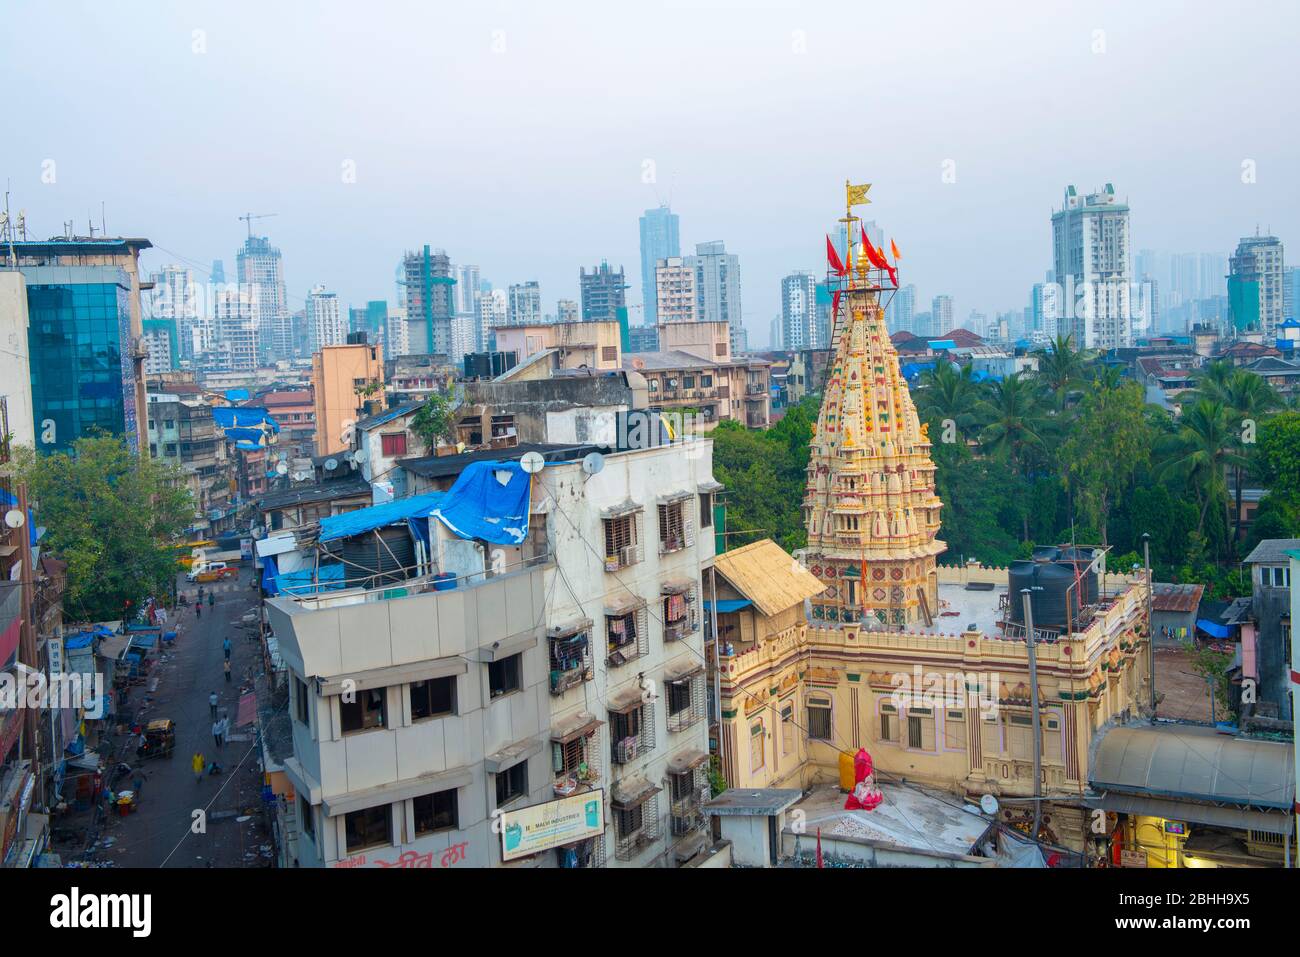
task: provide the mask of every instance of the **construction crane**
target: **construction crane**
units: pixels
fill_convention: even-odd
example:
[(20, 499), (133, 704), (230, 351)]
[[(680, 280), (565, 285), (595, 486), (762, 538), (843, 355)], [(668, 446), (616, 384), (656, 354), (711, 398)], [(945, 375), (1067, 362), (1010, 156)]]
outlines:
[(237, 218), (246, 222), (248, 229), (248, 237), (251, 241), (251, 224), (252, 220), (274, 217), (278, 213), (264, 214), (257, 214), (247, 213)]

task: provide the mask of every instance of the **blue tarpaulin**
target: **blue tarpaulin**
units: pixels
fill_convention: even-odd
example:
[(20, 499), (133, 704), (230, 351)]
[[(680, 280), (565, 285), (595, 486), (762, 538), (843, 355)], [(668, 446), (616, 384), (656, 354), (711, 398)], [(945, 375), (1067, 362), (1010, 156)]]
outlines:
[(268, 556), (262, 559), (263, 568), (260, 586), (267, 595), (274, 596), (278, 594), (278, 588), (276, 582), (276, 578), (278, 574), (278, 564), (275, 556)]
[[(750, 600), (744, 599), (739, 599), (735, 600), (721, 600), (717, 602), (717, 611), (720, 613), (729, 613), (738, 611), (753, 604)], [(706, 600), (704, 603), (705, 608), (709, 610), (713, 610), (713, 603)]]
[(212, 411), (215, 424), (221, 429), (244, 428), (260, 428), (265, 425), (277, 434), (280, 430), (279, 425), (266, 409), (254, 407), (235, 407), (214, 407)]
[(349, 537), (379, 528), (399, 523), (414, 518), (427, 518), (448, 493), (434, 492), (395, 500), (378, 505), (320, 519), (320, 542)]
[(1207, 619), (1197, 619), (1197, 628), (1216, 638), (1225, 639), (1231, 637), (1231, 629), (1228, 627)]
[(247, 401), (250, 397), (248, 389), (231, 389), (225, 391), (225, 398), (229, 401)]
[(276, 578), (277, 593), (293, 595), (308, 595), (320, 591), (340, 589), (346, 587), (344, 580), (344, 566), (340, 563), (322, 565), (317, 569), (307, 568), (279, 574)]
[(475, 462), (468, 465), (430, 514), (461, 538), (483, 540), (495, 544), (518, 545), (527, 538), (531, 479), (518, 462)]

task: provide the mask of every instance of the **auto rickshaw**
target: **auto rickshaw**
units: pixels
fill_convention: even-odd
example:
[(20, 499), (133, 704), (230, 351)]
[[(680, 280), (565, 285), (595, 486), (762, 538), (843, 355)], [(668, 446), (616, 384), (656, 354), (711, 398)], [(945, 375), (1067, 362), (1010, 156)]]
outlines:
[(141, 759), (160, 757), (171, 757), (175, 747), (175, 723), (170, 719), (159, 719), (150, 722), (144, 730), (143, 740), (137, 749), (137, 756)]

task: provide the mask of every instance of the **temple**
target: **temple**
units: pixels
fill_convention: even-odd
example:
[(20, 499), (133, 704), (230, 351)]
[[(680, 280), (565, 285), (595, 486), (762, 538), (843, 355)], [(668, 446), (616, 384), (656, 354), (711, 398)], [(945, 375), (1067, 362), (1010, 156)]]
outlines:
[[(867, 252), (861, 252), (854, 269), (851, 255), (843, 276), (831, 276), (834, 293), (833, 359), (811, 445), (804, 505), (808, 542), (804, 562), (826, 588), (812, 605), (813, 619), (895, 626), (932, 623), (939, 603), (936, 558), (946, 547), (938, 538), (941, 504), (935, 493), (934, 473), (926, 427), (920, 423), (887, 330), (880, 296), (891, 287), (885, 269), (873, 268)], [(857, 220), (848, 213), (849, 228)]]
[[(969, 803), (990, 794), (1000, 802), (999, 822), (1028, 833), (1035, 827), (1034, 806), (1043, 807), (1038, 838), (1068, 855), (1083, 853), (1091, 832), (1090, 771), (1099, 737), (1150, 712), (1148, 579), (1141, 572), (1106, 570), (1106, 548), (1074, 544), (1036, 548), (1033, 559), (1004, 568), (939, 563), (941, 508), (926, 428), (920, 422), (885, 327), (883, 309), (897, 284), (897, 268), (864, 237), (844, 257), (827, 241), (834, 320), (833, 346), (821, 407), (811, 444), (804, 502), (808, 546), (791, 563), (772, 541), (737, 548), (716, 557), (712, 582), (718, 638), (709, 660), (718, 670), (719, 724), (712, 736), (723, 775), (733, 788), (799, 789), (807, 807), (839, 808), (843, 796), (817, 797), (838, 784), (842, 759), (866, 748), (886, 789), (886, 806), (907, 799), (899, 780), (937, 789)], [(1042, 586), (1033, 604), (1036, 668), (1030, 669), (1021, 588)], [(853, 205), (865, 202), (865, 187), (850, 187), (846, 234), (854, 237)], [(827, 823), (827, 833), (851, 824)]]

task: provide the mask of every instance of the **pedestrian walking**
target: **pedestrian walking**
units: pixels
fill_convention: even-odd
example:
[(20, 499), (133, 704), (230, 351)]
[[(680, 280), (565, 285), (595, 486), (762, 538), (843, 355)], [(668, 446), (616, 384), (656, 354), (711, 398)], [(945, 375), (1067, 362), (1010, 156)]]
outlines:
[(134, 770), (133, 779), (133, 785), (137, 803), (142, 792), (143, 782), (143, 770), (139, 768)]
[(223, 730), (223, 722), (219, 719), (213, 720), (212, 731), (215, 745), (218, 749), (222, 747), (223, 742), (222, 738)]
[(209, 607), (213, 607), (215, 603), (215, 593), (211, 591), (208, 594), (208, 603)]
[(229, 718), (223, 713), (219, 723), (221, 727), (221, 735), (223, 746), (227, 739), (230, 725)]
[(196, 618), (201, 618), (202, 610), (202, 605), (203, 604), (199, 603), (195, 605)]
[(226, 661), (229, 661), (232, 653), (232, 644), (228, 635), (223, 641), (223, 649)]
[(196, 783), (201, 783), (206, 767), (206, 760), (201, 752), (195, 752), (192, 758), (192, 767), (195, 777)]
[(215, 690), (210, 693), (209, 699), (211, 718), (215, 721), (218, 717), (218, 706), (219, 698), (217, 693)]
[(225, 678), (226, 682), (228, 683), (232, 682), (231, 663), (228, 656), (223, 663)]

